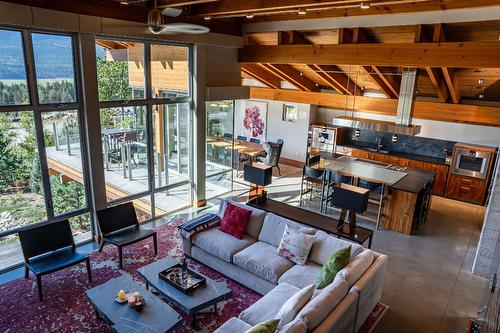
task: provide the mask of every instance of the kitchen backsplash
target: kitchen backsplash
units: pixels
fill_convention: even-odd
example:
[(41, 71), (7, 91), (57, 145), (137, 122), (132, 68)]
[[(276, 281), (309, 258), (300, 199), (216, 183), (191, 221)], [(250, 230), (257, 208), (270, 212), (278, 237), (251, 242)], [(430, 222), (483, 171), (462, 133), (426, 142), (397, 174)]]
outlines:
[(396, 143), (392, 143), (392, 133), (379, 132), (362, 129), (358, 138), (355, 138), (356, 128), (341, 128), (338, 134), (337, 141), (337, 145), (346, 145), (377, 149), (377, 138), (382, 138), (383, 148), (379, 149), (398, 153), (420, 155), (444, 159), (445, 157), (444, 151), (446, 150), (448, 155), (452, 155), (453, 147), (456, 142), (452, 141), (441, 140), (415, 136), (411, 136), (398, 134), (398, 139)]

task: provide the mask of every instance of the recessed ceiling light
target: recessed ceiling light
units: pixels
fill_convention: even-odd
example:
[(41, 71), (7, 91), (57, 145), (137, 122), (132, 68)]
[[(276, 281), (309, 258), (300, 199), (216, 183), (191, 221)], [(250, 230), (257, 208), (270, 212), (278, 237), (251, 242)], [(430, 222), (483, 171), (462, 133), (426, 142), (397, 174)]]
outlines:
[(484, 84), (484, 82), (485, 84), (484, 79), (483, 80), (482, 78), (478, 80), (478, 84)]
[(299, 76), (303, 76), (303, 72), (298, 73), (301, 75)]
[(210, 16), (206, 16), (205, 15), (204, 20), (208, 21), (212, 19)]
[(306, 9), (302, 8), (299, 8), (298, 10), (298, 14), (301, 15), (305, 15), (307, 13)]
[(484, 94), (482, 93), (480, 93), (478, 97), (480, 98), (478, 99), (483, 99), (484, 98)]
[(361, 2), (360, 7), (362, 9), (369, 9), (370, 7), (370, 3), (368, 2)]
[(122, 5), (129, 5), (129, 4), (128, 0), (121, 0), (120, 3)]
[(250, 19), (254, 17), (254, 14), (250, 13), (247, 13), (246, 16), (247, 19)]

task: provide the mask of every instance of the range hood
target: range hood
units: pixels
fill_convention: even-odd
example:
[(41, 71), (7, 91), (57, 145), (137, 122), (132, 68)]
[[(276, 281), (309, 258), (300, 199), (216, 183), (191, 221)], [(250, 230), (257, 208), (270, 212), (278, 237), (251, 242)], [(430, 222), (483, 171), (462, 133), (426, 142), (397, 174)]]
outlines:
[(402, 74), (400, 91), (399, 95), (396, 119), (395, 123), (391, 122), (366, 119), (362, 118), (340, 117), (335, 117), (333, 120), (333, 124), (339, 126), (350, 127), (388, 133), (407, 135), (415, 135), (420, 134), (421, 126), (416, 125), (412, 125), (412, 117), (415, 100), (415, 92), (417, 76), (417, 69), (407, 69)]
[(333, 118), (333, 125), (345, 127), (358, 128), (361, 130), (365, 129), (366, 130), (399, 134), (406, 135), (416, 135), (420, 133), (421, 126), (413, 125), (407, 126), (385, 121), (374, 120), (359, 118), (355, 118), (343, 116)]

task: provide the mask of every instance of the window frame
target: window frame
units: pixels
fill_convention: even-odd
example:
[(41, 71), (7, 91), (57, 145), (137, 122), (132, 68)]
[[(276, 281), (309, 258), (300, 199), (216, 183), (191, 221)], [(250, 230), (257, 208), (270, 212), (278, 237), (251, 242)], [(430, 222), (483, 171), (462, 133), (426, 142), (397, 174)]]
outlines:
[[(148, 165), (148, 189), (144, 191), (113, 200), (108, 200), (106, 204), (109, 207), (150, 195), (152, 215), (151, 219), (144, 221), (146, 222), (157, 218), (155, 203), (155, 194), (188, 184), (190, 189), (190, 202), (193, 202), (193, 177), (194, 173), (193, 168), (193, 108), (194, 104), (193, 83), (193, 45), (190, 43), (157, 40), (148, 38), (137, 38), (119, 37), (111, 35), (101, 34), (96, 34), (95, 39), (102, 39), (121, 42), (132, 42), (144, 44), (144, 74), (145, 90), (143, 99), (103, 101), (98, 101), (99, 109), (105, 108), (122, 107), (145, 106), (146, 110), (147, 153)], [(189, 143), (188, 162), (188, 179), (156, 188), (155, 179), (155, 166), (153, 146), (154, 144), (153, 110), (156, 105), (163, 105), (182, 104), (187, 103), (189, 107), (188, 122), (188, 137)], [(188, 48), (188, 92), (187, 96), (166, 97), (152, 97), (152, 90), (151, 59), (151, 45), (159, 45), (180, 46)], [(169, 212), (170, 213), (187, 208), (190, 205), (186, 205)]]
[[(29, 111), (33, 113), (36, 140), (44, 199), (47, 219), (41, 221), (8, 230), (0, 233), (0, 237), (8, 236), (29, 228), (57, 222), (91, 212), (90, 189), (90, 179), (88, 169), (88, 149), (86, 140), (87, 134), (85, 130), (82, 100), (82, 89), (80, 69), (80, 50), (77, 40), (77, 33), (65, 32), (49, 29), (40, 29), (29, 27), (15, 27), (0, 25), (0, 29), (20, 32), (22, 40), (28, 95), (30, 103), (24, 104), (0, 106), (0, 113), (7, 112)], [(42, 114), (46, 112), (57, 112), (60, 111), (76, 111), (77, 115), (82, 165), (83, 186), (85, 191), (86, 207), (55, 215), (49, 174), (44, 136)], [(32, 33), (67, 36), (71, 38), (75, 92), (75, 102), (67, 103), (39, 103), (39, 99), (32, 40)], [(82, 242), (83, 243), (90, 241), (95, 233), (93, 214), (90, 214), (91, 218), (90, 225), (91, 238)]]

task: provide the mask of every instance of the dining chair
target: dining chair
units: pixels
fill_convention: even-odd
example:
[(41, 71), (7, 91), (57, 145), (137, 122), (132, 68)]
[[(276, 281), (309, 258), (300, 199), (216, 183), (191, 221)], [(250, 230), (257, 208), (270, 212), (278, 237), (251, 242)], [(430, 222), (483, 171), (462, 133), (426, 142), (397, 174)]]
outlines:
[(249, 141), (251, 141), (249, 142), (260, 144), (260, 139), (252, 138), (251, 137)]
[(233, 134), (229, 133), (224, 133), (223, 136), (223, 138), (227, 139), (231, 139), (233, 138)]
[[(320, 193), (320, 211), (322, 211), (323, 204), (324, 198), (324, 194), (327, 177), (328, 172), (324, 169), (319, 168), (315, 168), (305, 165), (304, 165), (302, 170), (301, 185), (300, 189), (299, 206), (302, 206), (302, 195), (309, 193), (309, 200), (313, 199), (314, 192)], [(303, 189), (305, 185), (305, 190)]]
[(237, 140), (246, 141), (247, 141), (247, 137), (245, 136), (238, 135), (237, 138)]

